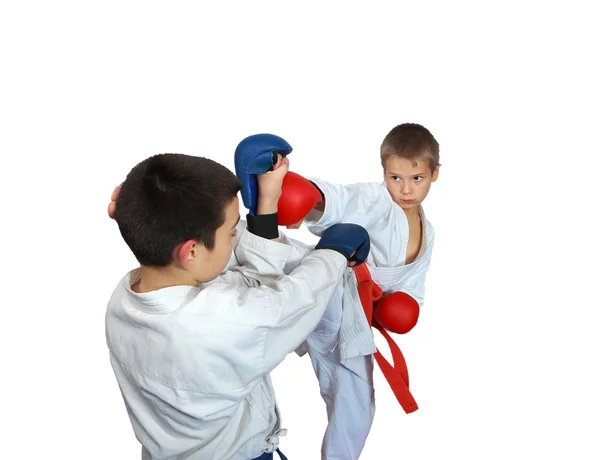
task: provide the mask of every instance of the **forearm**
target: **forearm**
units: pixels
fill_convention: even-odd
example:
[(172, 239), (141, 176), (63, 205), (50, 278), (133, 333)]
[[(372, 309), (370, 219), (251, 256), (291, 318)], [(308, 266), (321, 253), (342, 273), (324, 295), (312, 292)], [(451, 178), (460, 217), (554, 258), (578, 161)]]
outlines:
[(313, 209), (320, 212), (324, 212), (326, 204), (326, 198), (323, 192), (314, 181), (310, 181), (316, 189), (317, 189), (321, 196), (321, 201), (316, 204)]
[(278, 315), (273, 325), (268, 329), (267, 340), (265, 349), (267, 372), (284, 359), (286, 355), (292, 352), (304, 341), (317, 325), (321, 319), (333, 294), (337, 288), (348, 261), (335, 251), (323, 250), (318, 250), (309, 255), (290, 275), (281, 279), (282, 283), (272, 284), (287, 300), (277, 309)]
[(243, 275), (261, 283), (266, 281), (275, 279), (284, 274), (286, 264), (292, 251), (292, 246), (278, 240), (271, 240), (264, 238), (252, 233), (248, 227), (248, 231), (243, 233), (240, 237), (240, 241), (236, 248), (235, 253), (237, 259), (240, 265), (234, 269)]
[(241, 220), (237, 227), (238, 239), (235, 245), (228, 265), (218, 278), (212, 282), (255, 287), (266, 281), (271, 280), (290, 270), (286, 265), (290, 254), (295, 254), (291, 257), (296, 260), (300, 257), (286, 238), (279, 238), (275, 217), (267, 215), (266, 219), (262, 216), (247, 216), (247, 222)]
[(353, 223), (358, 224), (368, 229), (372, 228), (389, 210), (389, 198), (384, 195), (385, 190), (378, 184), (359, 184), (345, 185), (333, 184), (317, 179), (310, 179), (321, 192), (323, 198), (305, 218), (305, 223), (310, 231), (316, 235), (321, 235), (327, 228), (339, 223)]
[(281, 189), (277, 193), (269, 192), (271, 193), (263, 192), (259, 191), (256, 215), (247, 214), (248, 231), (260, 237), (271, 240), (279, 238), (277, 217), (278, 203), (281, 193)]
[(280, 232), (280, 241), (285, 244), (289, 245), (291, 247), (291, 251), (287, 261), (286, 262), (284, 269), (285, 274), (288, 274), (300, 265), (301, 262), (310, 254), (314, 251), (314, 246), (302, 242), (289, 237), (285, 232)]

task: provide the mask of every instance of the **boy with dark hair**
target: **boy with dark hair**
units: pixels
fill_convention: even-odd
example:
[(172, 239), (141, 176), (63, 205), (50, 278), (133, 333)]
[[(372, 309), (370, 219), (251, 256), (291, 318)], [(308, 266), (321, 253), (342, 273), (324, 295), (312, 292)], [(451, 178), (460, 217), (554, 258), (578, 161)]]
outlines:
[(352, 255), (361, 263), (367, 256), (369, 245), (367, 231), (356, 225), (338, 225), (325, 232), (316, 248), (286, 277), (283, 270), (292, 248), (280, 242), (277, 227), (277, 206), (288, 162), (280, 156), (271, 173), (266, 170), (255, 172), (258, 190), (255, 214), (248, 217), (248, 231), (242, 233), (235, 254), (241, 265), (223, 274), (236, 242), (236, 226), (240, 220), (237, 193), (241, 187), (240, 182), (228, 169), (209, 159), (176, 154), (162, 154), (148, 158), (133, 168), (120, 188), (115, 191), (109, 213), (115, 217), (122, 235), (141, 265), (123, 278), (110, 299), (106, 315), (106, 336), (112, 365), (136, 436), (142, 445), (142, 458), (156, 460), (180, 459), (229, 460), (271, 459), (277, 449), (279, 436), (284, 435), (269, 375), (270, 371), (301, 343), (316, 326)]

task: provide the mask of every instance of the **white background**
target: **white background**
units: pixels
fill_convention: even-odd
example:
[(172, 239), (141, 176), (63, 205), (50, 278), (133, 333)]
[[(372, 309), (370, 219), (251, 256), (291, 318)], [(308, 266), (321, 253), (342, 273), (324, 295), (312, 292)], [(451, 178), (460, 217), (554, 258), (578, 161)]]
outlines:
[[(413, 121), (427, 126), (440, 142), (442, 170), (424, 205), (437, 236), (424, 306), (417, 328), (397, 340), (406, 355), (419, 412), (405, 415), (377, 373), (377, 416), (362, 459), (469, 459), (600, 458), (598, 298), (598, 135), (599, 119), (598, 24), (590, 2), (356, 2), (352, 1), (156, 2), (21, 2), (4, 2), (0, 8), (0, 112), (3, 290), (1, 303), (2, 427), (1, 458), (134, 459), (140, 456), (109, 362), (104, 336), (104, 308), (119, 278), (136, 264), (105, 210), (112, 190), (136, 163), (157, 152), (176, 152), (206, 156), (232, 167), (234, 146), (249, 133), (270, 132), (283, 136), (293, 147), (291, 170), (341, 183), (382, 180), (377, 151), (384, 136), (396, 124)], [(289, 434), (281, 445), (291, 460), (317, 459), (327, 417), (308, 359), (291, 356), (272, 374)], [(310, 241), (305, 232), (297, 231), (294, 236)]]

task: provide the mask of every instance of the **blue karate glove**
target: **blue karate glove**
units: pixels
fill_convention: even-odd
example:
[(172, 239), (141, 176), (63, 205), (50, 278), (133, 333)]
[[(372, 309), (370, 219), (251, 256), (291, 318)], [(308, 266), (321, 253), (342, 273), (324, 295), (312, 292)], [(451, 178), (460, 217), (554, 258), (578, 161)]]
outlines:
[(319, 242), (314, 249), (332, 249), (342, 254), (350, 261), (355, 261), (357, 266), (361, 264), (367, 259), (370, 249), (370, 239), (366, 230), (360, 225), (348, 223), (339, 223), (331, 226), (323, 233)]
[(249, 211), (250, 215), (255, 215), (258, 202), (258, 187), (256, 175), (268, 173), (276, 162), (278, 153), (284, 157), (292, 152), (292, 147), (282, 138), (272, 134), (258, 134), (247, 137), (239, 143), (236, 149), (234, 158), (236, 174), (242, 185), (242, 199), (245, 206)]

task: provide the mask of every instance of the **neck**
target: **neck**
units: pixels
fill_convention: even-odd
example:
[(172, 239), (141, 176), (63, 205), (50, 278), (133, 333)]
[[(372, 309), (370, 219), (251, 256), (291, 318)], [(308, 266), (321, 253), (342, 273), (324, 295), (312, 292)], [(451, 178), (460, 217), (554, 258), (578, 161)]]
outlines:
[(407, 218), (414, 217), (416, 217), (420, 215), (418, 206), (414, 208), (408, 209), (403, 209), (404, 212)]
[(141, 278), (139, 282), (131, 287), (136, 293), (143, 293), (157, 290), (168, 287), (184, 285), (194, 286), (198, 286), (198, 281), (193, 278), (190, 273), (180, 268), (171, 265), (164, 267), (145, 266), (143, 264), (140, 269)]

